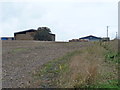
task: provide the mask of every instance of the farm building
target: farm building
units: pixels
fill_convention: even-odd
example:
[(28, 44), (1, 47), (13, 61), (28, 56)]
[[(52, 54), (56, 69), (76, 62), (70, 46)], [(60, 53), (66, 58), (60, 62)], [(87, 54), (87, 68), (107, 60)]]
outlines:
[(14, 37), (1, 37), (1, 40), (14, 40)]
[(32, 29), (24, 31), (14, 33), (14, 36), (15, 40), (33, 40), (34, 39), (33, 35), (34, 37), (36, 30)]
[[(15, 40), (34, 40), (34, 35), (36, 34), (37, 30), (33, 29), (28, 30), (14, 33), (14, 36)], [(52, 39), (52, 41), (55, 41), (55, 34), (53, 34), (49, 33)]]
[(78, 38), (80, 39), (73, 39), (68, 41), (71, 42), (82, 42), (95, 41), (102, 41), (103, 39), (104, 38), (93, 36), (94, 35), (89, 35), (89, 36)]
[(102, 42), (106, 41), (110, 41), (110, 38), (108, 37), (103, 37), (101, 41), (104, 41)]
[(55, 34), (50, 34), (53, 42), (54, 40), (55, 42)]
[(91, 35), (84, 37), (78, 39), (82, 40), (95, 41), (99, 41), (103, 39), (100, 37), (98, 37)]
[(71, 39), (73, 40), (69, 40), (69, 42), (88, 42), (88, 40), (80, 39)]

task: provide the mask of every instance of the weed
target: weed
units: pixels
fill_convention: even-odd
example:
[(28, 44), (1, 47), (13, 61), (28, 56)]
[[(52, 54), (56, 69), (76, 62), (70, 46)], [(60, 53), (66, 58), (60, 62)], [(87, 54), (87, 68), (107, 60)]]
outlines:
[(90, 46), (86, 48), (81, 48), (83, 49), (79, 50), (69, 53), (62, 57), (49, 62), (48, 63), (43, 65), (40, 71), (35, 74), (35, 77), (40, 80), (41, 84), (40, 86), (43, 87), (52, 87), (69, 88), (118, 88), (118, 83), (116, 80), (116, 74), (115, 72), (114, 74), (114, 68), (116, 73), (116, 71), (116, 69), (112, 66), (111, 65), (111, 64), (103, 62), (107, 59), (114, 61), (118, 59), (116, 58), (120, 55), (115, 52), (111, 52), (110, 47), (109, 45), (108, 47), (108, 43), (109, 42), (105, 43), (94, 42), (94, 45)]
[(74, 51), (74, 52), (66, 54), (66, 55), (62, 57), (49, 62), (48, 63), (43, 65), (39, 73), (38, 71), (35, 75), (35, 77), (39, 77), (37, 79), (39, 78), (41, 82), (42, 82), (41, 87), (52, 87), (54, 84), (54, 86), (58, 84), (60, 85), (60, 80), (58, 79), (59, 77), (60, 76), (66, 72), (70, 71), (69, 70), (69, 66), (68, 68), (69, 64), (68, 62), (70, 61), (71, 57), (78, 54), (79, 53), (81, 52), (79, 51)]

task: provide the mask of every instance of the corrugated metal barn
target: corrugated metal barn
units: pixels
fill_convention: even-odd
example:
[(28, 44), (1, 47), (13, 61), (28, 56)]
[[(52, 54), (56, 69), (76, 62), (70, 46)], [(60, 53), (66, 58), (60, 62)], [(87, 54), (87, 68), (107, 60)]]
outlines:
[[(27, 30), (19, 32), (14, 33), (14, 36), (15, 40), (34, 40), (34, 35), (36, 34), (37, 30), (33, 29), (29, 29), (31, 30)], [(55, 34), (48, 33), (51, 35), (52, 41), (55, 41)]]
[(29, 30), (27, 30), (23, 31), (14, 33), (14, 36), (15, 40), (33, 40), (35, 38), (33, 37), (36, 31), (37, 30), (31, 29)]
[(98, 41), (102, 39), (101, 37), (97, 37), (92, 35), (91, 35), (84, 37), (78, 39), (80, 39), (92, 41)]

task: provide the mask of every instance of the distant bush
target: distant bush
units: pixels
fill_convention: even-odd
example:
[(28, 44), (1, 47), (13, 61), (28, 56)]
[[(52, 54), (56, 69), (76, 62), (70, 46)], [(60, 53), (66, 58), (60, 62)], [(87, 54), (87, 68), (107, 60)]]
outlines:
[(51, 31), (48, 27), (39, 27), (37, 30), (36, 34), (34, 36), (34, 40), (47, 41), (52, 41), (51, 34), (50, 35)]

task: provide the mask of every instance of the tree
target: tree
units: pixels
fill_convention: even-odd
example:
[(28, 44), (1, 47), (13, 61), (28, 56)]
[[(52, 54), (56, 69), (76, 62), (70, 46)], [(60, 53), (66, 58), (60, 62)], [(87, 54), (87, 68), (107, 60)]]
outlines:
[(47, 41), (52, 41), (51, 34), (50, 36), (51, 30), (47, 27), (39, 27), (37, 30), (35, 35), (34, 36), (34, 40)]

